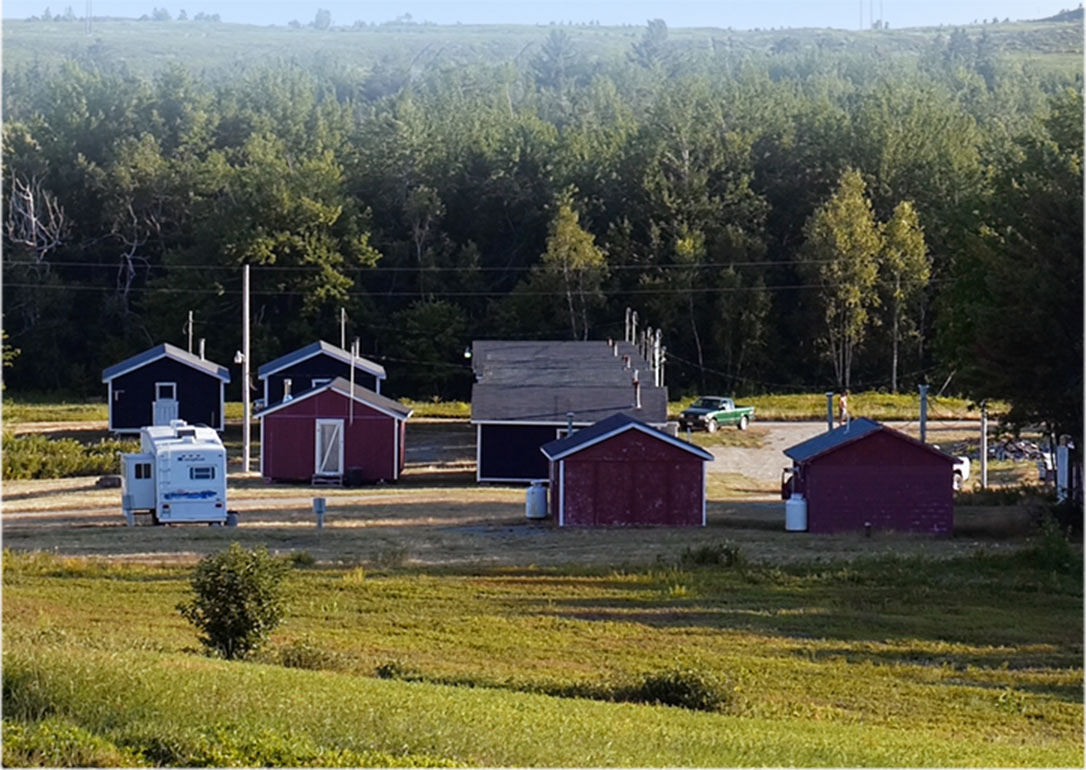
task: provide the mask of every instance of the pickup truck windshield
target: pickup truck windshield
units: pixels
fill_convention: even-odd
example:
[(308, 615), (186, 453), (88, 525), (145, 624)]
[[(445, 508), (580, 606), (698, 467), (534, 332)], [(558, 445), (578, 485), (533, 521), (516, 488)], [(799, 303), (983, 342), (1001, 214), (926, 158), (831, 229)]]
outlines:
[(722, 404), (722, 399), (714, 398), (703, 398), (698, 399), (692, 406), (693, 408), (714, 409), (719, 409)]

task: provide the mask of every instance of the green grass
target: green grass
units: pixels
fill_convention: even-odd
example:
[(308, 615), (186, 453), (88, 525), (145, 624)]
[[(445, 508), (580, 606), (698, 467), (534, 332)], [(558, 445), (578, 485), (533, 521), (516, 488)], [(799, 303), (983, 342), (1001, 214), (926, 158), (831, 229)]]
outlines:
[[(1082, 763), (1082, 554), (1056, 562), (1042, 544), (1013, 555), (983, 555), (943, 562), (894, 558), (790, 567), (759, 565), (749, 553), (702, 567), (667, 564), (645, 571), (515, 569), (435, 572), (312, 568), (293, 571), (286, 621), (256, 663), (230, 663), (199, 656), (194, 633), (173, 609), (187, 590), (188, 571), (4, 552), (3, 589), (5, 765), (9, 724), (18, 726), (20, 752), (49, 742), (43, 736), (66, 734), (80, 765), (97, 755), (174, 765), (398, 765), (421, 764), (602, 766), (613, 765), (1056, 766)], [(721, 687), (712, 712), (613, 701), (625, 687), (679, 667)]]
[[(803, 420), (825, 420), (827, 408), (825, 393), (819, 394), (772, 394), (735, 398), (738, 405), (753, 405), (755, 409), (755, 421)], [(904, 393), (864, 392), (849, 394), (850, 410), (853, 417), (865, 417), (877, 420), (895, 420), (914, 421), (919, 419), (920, 402), (918, 393)], [(956, 397), (929, 398), (929, 419), (980, 419), (980, 411), (967, 399)], [(669, 404), (669, 418), (674, 419), (695, 400), (696, 395)], [(989, 405), (989, 414), (993, 419), (1008, 408), (1006, 404), (998, 402)], [(837, 393), (834, 399), (835, 418), (838, 410)]]
[(108, 409), (106, 404), (81, 401), (42, 402), (17, 400), (6, 396), (3, 402), (3, 420), (5, 424), (11, 424), (31, 422), (63, 422), (108, 421)]
[[(29, 402), (5, 398), (3, 416), (5, 423), (83, 421), (104, 421), (108, 419), (106, 404), (69, 402)], [(756, 406), (755, 420), (817, 420), (826, 418), (826, 400), (824, 394), (773, 394), (738, 398), (737, 403)], [(919, 413), (919, 396), (913, 393), (897, 394), (867, 392), (850, 395), (852, 414), (882, 420), (917, 420)], [(470, 417), (471, 406), (469, 402), (439, 402), (402, 399), (402, 403), (414, 410), (414, 418), (466, 419)], [(931, 398), (929, 409), (929, 419), (979, 419), (979, 411), (966, 399), (955, 397)], [(696, 399), (694, 395), (669, 404), (669, 417), (673, 419)], [(226, 420), (242, 420), (242, 403), (226, 402)], [(990, 416), (994, 418), (1007, 408), (1002, 402), (990, 405)]]

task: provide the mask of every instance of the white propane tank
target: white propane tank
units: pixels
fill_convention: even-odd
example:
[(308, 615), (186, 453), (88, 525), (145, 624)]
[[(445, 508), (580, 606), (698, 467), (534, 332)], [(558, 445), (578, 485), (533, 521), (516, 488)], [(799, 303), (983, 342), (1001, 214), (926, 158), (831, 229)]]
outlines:
[(785, 525), (786, 531), (807, 531), (807, 502), (802, 493), (793, 493), (786, 502), (785, 508), (786, 520)]
[(544, 519), (547, 515), (547, 489), (540, 481), (533, 481), (527, 490), (526, 495), (526, 518), (533, 520)]

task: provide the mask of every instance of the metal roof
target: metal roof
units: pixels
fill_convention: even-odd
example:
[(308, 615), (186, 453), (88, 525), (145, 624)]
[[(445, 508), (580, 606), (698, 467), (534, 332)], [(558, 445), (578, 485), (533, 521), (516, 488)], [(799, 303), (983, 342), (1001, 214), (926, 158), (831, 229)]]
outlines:
[(795, 462), (805, 462), (813, 458), (827, 453), (876, 432), (883, 431), (896, 437), (924, 448), (953, 462), (955, 458), (929, 445), (875, 421), (863, 417), (854, 419), (843, 425), (788, 448), (783, 453)]
[[(322, 340), (320, 340), (278, 358), (258, 368), (258, 379), (264, 379), (276, 372), (309, 358), (320, 354), (324, 354), (337, 359), (349, 365), (352, 359), (350, 352)], [(359, 356), (353, 358), (355, 367), (363, 370), (375, 376), (379, 379), (386, 379), (385, 369), (380, 365), (363, 357)]]
[[(413, 410), (399, 402), (375, 392), (356, 383), (353, 392), (354, 399), (394, 418), (405, 420), (412, 414)], [(347, 397), (352, 397), (351, 382), (347, 378), (337, 377), (331, 381), (301, 392), (258, 413), (254, 416), (261, 418), (269, 414), (290, 406), (324, 391), (333, 390)]]
[(230, 382), (230, 374), (227, 368), (188, 352), (169, 343), (163, 343), (127, 359), (103, 370), (102, 377), (102, 382), (108, 382), (113, 379), (161, 358), (167, 357), (216, 377), (226, 383)]
[[(631, 343), (619, 342), (613, 347), (605, 341), (512, 341), (480, 340), (472, 343), (472, 366), (477, 379), (472, 392), (472, 422), (566, 423), (568, 412), (573, 412), (575, 423), (589, 424), (616, 413), (625, 413), (645, 422), (661, 424), (667, 421), (667, 389), (653, 386), (653, 375), (648, 364)], [(635, 409), (635, 395), (632, 379), (636, 369), (641, 386), (641, 409)], [(629, 356), (630, 366), (626, 367), (622, 356)]]
[(551, 460), (558, 460), (630, 430), (636, 430), (656, 439), (664, 441), (678, 448), (691, 453), (703, 460), (710, 461), (714, 459), (713, 455), (703, 449), (643, 423), (625, 414), (615, 414), (568, 436), (543, 445), (540, 450)]

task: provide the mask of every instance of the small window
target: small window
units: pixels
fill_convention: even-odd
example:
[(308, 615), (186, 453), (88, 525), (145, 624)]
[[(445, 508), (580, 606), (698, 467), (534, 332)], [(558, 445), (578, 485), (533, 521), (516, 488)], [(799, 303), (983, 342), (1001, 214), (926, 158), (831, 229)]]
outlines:
[(201, 467), (194, 467), (190, 468), (190, 479), (195, 480), (210, 480), (215, 478), (215, 470), (214, 466), (203, 466)]
[(312, 387), (316, 388), (327, 384), (331, 382), (331, 378), (313, 378), (311, 381)]
[(151, 478), (151, 463), (136, 463), (134, 467), (135, 479), (147, 479)]
[(176, 400), (176, 383), (170, 382), (160, 382), (155, 385), (157, 400)]

